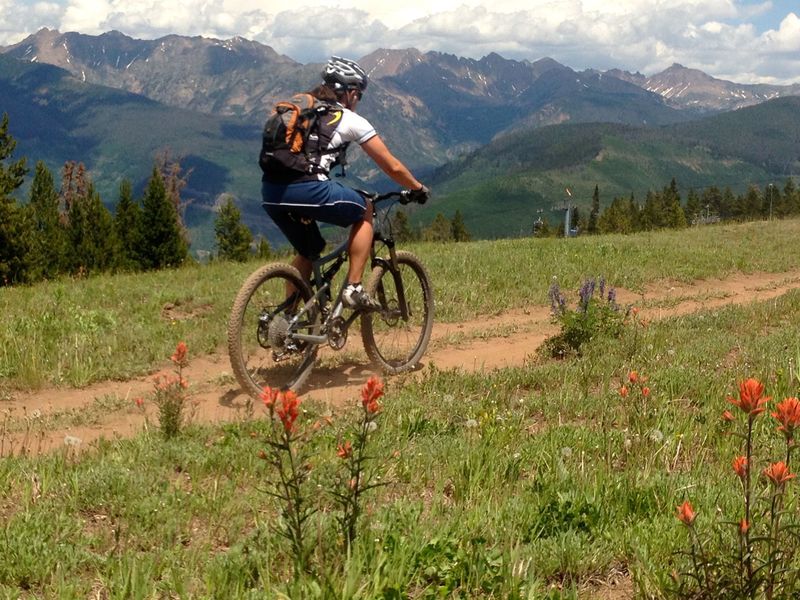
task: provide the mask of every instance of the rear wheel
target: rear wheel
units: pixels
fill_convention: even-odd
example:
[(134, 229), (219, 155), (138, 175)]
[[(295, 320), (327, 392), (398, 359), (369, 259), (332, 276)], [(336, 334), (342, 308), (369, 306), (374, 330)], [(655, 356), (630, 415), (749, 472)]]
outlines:
[(236, 296), (228, 323), (228, 348), (231, 365), (237, 380), (245, 392), (257, 399), (265, 386), (286, 390), (297, 390), (304, 382), (310, 373), (316, 359), (317, 345), (292, 339), (289, 333), (317, 334), (319, 330), (319, 316), (315, 305), (293, 323), (294, 316), (312, 296), (310, 288), (295, 268), (285, 264), (269, 264), (257, 270), (245, 282)]
[(434, 315), (433, 293), (426, 270), (418, 258), (408, 251), (397, 251), (397, 272), (392, 271), (387, 263), (374, 267), (366, 287), (367, 293), (382, 306), (380, 310), (364, 314), (361, 319), (361, 329), (364, 348), (370, 359), (386, 373), (394, 374), (410, 370), (415, 367), (426, 350), (431, 334)]

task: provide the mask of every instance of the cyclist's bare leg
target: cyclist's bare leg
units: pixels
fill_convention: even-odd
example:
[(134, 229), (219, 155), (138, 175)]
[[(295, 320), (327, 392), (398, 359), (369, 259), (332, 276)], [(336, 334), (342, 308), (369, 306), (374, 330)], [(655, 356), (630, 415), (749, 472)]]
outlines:
[(293, 258), (292, 264), (301, 274), (305, 281), (310, 281), (312, 270), (312, 261), (309, 259), (298, 254)]
[[(305, 281), (310, 281), (312, 270), (313, 268), (312, 261), (298, 254), (294, 258), (292, 261), (292, 265), (298, 270)], [(286, 298), (288, 298), (297, 291), (296, 287), (287, 281), (286, 286)], [(292, 307), (292, 311), (297, 307)]]
[(347, 279), (349, 283), (357, 284), (361, 282), (363, 271), (370, 254), (373, 238), (373, 225), (372, 221), (373, 209), (371, 201), (367, 201), (364, 220), (353, 225), (350, 233), (349, 250), (349, 263)]

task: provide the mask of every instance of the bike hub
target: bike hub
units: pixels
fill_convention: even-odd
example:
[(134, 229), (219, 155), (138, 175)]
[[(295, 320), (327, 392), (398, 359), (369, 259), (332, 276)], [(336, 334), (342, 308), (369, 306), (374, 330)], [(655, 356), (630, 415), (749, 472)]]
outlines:
[(345, 320), (341, 317), (336, 317), (330, 322), (328, 330), (328, 343), (331, 348), (338, 351), (343, 348), (347, 340), (347, 330)]

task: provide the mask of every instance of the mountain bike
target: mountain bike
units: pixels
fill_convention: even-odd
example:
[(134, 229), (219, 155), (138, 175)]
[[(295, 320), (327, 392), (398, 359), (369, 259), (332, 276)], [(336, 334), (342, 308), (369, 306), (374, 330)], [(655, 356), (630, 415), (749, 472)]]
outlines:
[(368, 356), (385, 374), (395, 374), (414, 369), (426, 350), (431, 334), (434, 316), (434, 298), (429, 276), (421, 261), (411, 252), (396, 249), (389, 216), (396, 200), (405, 205), (410, 201), (407, 190), (379, 195), (360, 192), (373, 202), (373, 241), (370, 255), (371, 272), (364, 288), (377, 303), (377, 309), (353, 310), (345, 307), (341, 298), (346, 282), (342, 281), (337, 293), (333, 293), (334, 279), (348, 259), (346, 240), (329, 253), (313, 261), (311, 281), (306, 281), (295, 267), (284, 263), (269, 263), (250, 275), (237, 293), (228, 323), (228, 351), (233, 372), (242, 389), (257, 399), (265, 386), (285, 390), (299, 390), (314, 367), (320, 348), (325, 345), (336, 351), (344, 349), (352, 324), (359, 319), (362, 342)]

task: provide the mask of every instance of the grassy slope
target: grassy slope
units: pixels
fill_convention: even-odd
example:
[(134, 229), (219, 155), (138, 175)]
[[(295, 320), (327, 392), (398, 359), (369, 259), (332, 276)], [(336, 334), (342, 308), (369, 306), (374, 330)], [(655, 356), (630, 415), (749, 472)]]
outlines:
[[(257, 455), (264, 446), (262, 418), (222, 427), (194, 428), (171, 444), (152, 434), (106, 443), (78, 459), (65, 455), (0, 460), (0, 513), (4, 518), (4, 557), (0, 564), (0, 589), (4, 595), (146, 597), (173, 592), (184, 597), (326, 597), (315, 583), (327, 577), (328, 597), (546, 597), (553, 582), (563, 590), (556, 597), (573, 597), (591, 580), (629, 571), (641, 595), (662, 592), (688, 539), (674, 517), (675, 506), (688, 498), (699, 511), (698, 527), (707, 528), (718, 506), (735, 523), (738, 484), (729, 467), (738, 442), (720, 430), (719, 417), (740, 378), (758, 376), (777, 399), (798, 393), (792, 365), (800, 353), (800, 294), (794, 292), (768, 303), (711, 310), (632, 329), (620, 340), (599, 338), (580, 359), (542, 362), (486, 374), (430, 371), (419, 382), (391, 388), (370, 447), (382, 458), (392, 485), (369, 492), (369, 506), (354, 555), (346, 561), (337, 549), (329, 496), (315, 493), (314, 542), (321, 577), (290, 578), (288, 547), (271, 529), (279, 522), (275, 503), (262, 490), (270, 472)], [(613, 284), (634, 288), (663, 278), (692, 279), (753, 270), (781, 271), (800, 267), (794, 248), (800, 221), (787, 221), (644, 235), (417, 247), (431, 270), (443, 319), (453, 320), (542, 301), (552, 275), (558, 275), (564, 288), (577, 285), (585, 275), (605, 274)], [(54, 328), (72, 344), (95, 338), (107, 344), (135, 344), (144, 355), (125, 347), (111, 351), (113, 365), (130, 370), (172, 350), (172, 341), (184, 337), (198, 353), (216, 347), (232, 290), (251, 266), (216, 265), (202, 269), (47, 284), (28, 289), (0, 289), (6, 327), (0, 345), (6, 352), (16, 339), (49, 356), (43, 337)], [(336, 447), (352, 421), (345, 414), (312, 438), (312, 486), (325, 483), (336, 467)], [(758, 470), (783, 452), (772, 424), (758, 422)], [(160, 308), (164, 301), (181, 302), (187, 310), (210, 304), (209, 312), (186, 323), (162, 322)], [(622, 399), (617, 390), (632, 369), (647, 377), (651, 396)], [(80, 351), (102, 363), (100, 347), (85, 345)], [(301, 422), (313, 422), (319, 408), (309, 406)], [(765, 522), (753, 518), (754, 536)], [(723, 551), (733, 556), (735, 542)]]

